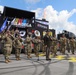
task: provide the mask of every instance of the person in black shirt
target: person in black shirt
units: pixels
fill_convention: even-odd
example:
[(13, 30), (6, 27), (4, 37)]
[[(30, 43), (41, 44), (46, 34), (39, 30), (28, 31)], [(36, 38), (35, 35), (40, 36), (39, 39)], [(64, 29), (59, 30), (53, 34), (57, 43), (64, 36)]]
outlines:
[(50, 54), (50, 43), (51, 39), (49, 35), (49, 31), (47, 31), (46, 34), (43, 39), (44, 39), (44, 43), (46, 50), (46, 60), (50, 60), (49, 56)]

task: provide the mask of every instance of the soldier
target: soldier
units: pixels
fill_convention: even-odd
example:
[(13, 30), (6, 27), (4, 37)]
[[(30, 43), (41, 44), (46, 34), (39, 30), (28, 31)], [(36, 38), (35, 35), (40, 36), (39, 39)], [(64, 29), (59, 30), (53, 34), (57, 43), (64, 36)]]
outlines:
[(27, 48), (26, 47), (27, 51), (27, 58), (31, 58), (30, 53), (31, 55), (32, 50), (31, 46), (32, 42), (31, 34), (28, 34), (26, 38), (26, 42)]
[(15, 52), (16, 60), (21, 60), (20, 57), (21, 50), (22, 46), (22, 40), (20, 35), (17, 35), (15, 41), (14, 42), (15, 48)]
[(46, 49), (46, 60), (50, 60), (49, 56), (50, 54), (50, 40), (51, 40), (49, 35), (49, 31), (47, 31), (45, 36), (44, 37), (44, 42)]
[(36, 56), (38, 57), (39, 56), (40, 44), (41, 43), (40, 36), (36, 36), (33, 40), (34, 46), (34, 51)]
[(52, 39), (52, 52), (54, 56), (57, 56), (56, 52), (57, 54), (57, 39), (55, 34), (54, 37)]
[(70, 40), (68, 38), (66, 44), (67, 45), (66, 48), (67, 50), (69, 54), (70, 52)]
[(61, 38), (60, 39), (60, 45), (61, 53), (64, 54), (65, 54), (66, 46), (66, 38), (64, 34), (63, 34)]
[(9, 56), (11, 55), (12, 47), (12, 35), (11, 35), (9, 30), (8, 29), (4, 35), (2, 35), (2, 38), (4, 42), (4, 48), (3, 49), (5, 60), (6, 63), (10, 62)]
[(75, 40), (73, 36), (70, 40), (70, 47), (72, 54), (74, 54), (75, 48)]
[(13, 28), (11, 31), (10, 31), (13, 36), (14, 36), (15, 31), (14, 30)]
[(15, 37), (18, 35), (20, 35), (19, 32), (18, 28), (16, 28), (15, 33)]

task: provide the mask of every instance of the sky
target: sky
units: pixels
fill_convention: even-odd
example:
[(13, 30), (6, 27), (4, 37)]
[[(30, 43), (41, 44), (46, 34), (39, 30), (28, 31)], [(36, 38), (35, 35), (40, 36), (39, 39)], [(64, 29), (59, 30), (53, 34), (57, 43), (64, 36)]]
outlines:
[[(72, 32), (76, 34), (76, 0), (0, 0), (0, 5), (5, 6), (7, 6), (11, 7), (25, 10), (32, 11), (36, 13), (36, 18), (40, 19), (45, 18), (48, 22), (49, 20), (49, 28), (51, 29), (55, 29), (56, 31), (56, 33), (58, 33), (62, 31), (62, 30), (66, 30)], [(2, 7), (0, 6), (0, 10), (2, 10)]]

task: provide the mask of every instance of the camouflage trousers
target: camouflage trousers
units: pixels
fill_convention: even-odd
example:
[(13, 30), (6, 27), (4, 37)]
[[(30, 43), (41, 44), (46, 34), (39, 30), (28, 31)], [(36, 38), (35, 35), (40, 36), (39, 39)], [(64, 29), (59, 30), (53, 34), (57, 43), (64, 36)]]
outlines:
[(72, 47), (70, 48), (72, 53), (73, 55), (75, 51), (75, 47), (74, 46), (70, 46)]
[(32, 51), (31, 44), (27, 44), (27, 54), (29, 57)]
[(52, 49), (52, 54), (56, 55), (57, 51), (57, 46), (53, 46)]
[(15, 51), (15, 56), (16, 58), (20, 58), (21, 49), (20, 48), (16, 48)]
[(38, 45), (34, 45), (34, 51), (36, 56), (38, 57), (40, 48), (40, 45), (36, 44)]
[(4, 47), (3, 52), (5, 60), (8, 60), (10, 56), (12, 51), (12, 47), (7, 46), (9, 47)]
[(45, 45), (42, 45), (42, 52), (45, 53), (45, 47), (46, 49)]
[(63, 54), (65, 54), (66, 46), (61, 46), (60, 49), (62, 51), (59, 51)]

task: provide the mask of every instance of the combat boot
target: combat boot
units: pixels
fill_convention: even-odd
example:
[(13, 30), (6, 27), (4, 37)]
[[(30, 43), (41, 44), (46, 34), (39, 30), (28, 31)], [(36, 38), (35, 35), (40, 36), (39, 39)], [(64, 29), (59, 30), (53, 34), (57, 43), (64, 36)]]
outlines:
[(28, 60), (30, 57), (31, 56), (27, 56)]
[(8, 59), (8, 62), (10, 62), (12, 61)]
[(30, 53), (28, 53), (27, 56), (27, 58), (32, 58), (30, 55)]
[(21, 60), (19, 56), (18, 60)]
[(16, 58), (17, 61), (20, 59)]
[(32, 58), (31, 55), (30, 58)]
[(8, 63), (8, 60), (5, 60), (5, 63)]

